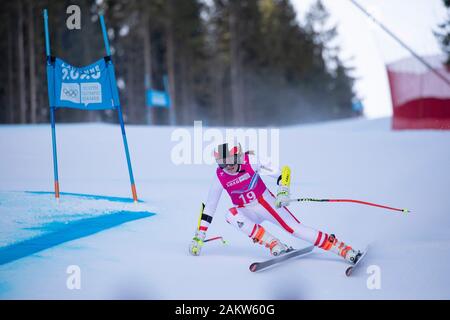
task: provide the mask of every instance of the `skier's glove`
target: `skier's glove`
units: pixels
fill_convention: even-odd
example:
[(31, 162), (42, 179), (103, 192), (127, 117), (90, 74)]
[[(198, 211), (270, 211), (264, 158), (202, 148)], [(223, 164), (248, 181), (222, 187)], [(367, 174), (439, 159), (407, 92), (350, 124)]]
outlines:
[(206, 235), (207, 234), (203, 231), (197, 230), (195, 235), (190, 244), (189, 249), (190, 254), (196, 256), (200, 255), (201, 249), (203, 245), (203, 240), (205, 239)]
[(278, 186), (277, 194), (275, 204), (277, 208), (280, 208), (284, 206), (288, 206), (290, 202), (290, 196), (289, 187), (287, 186), (282, 185)]

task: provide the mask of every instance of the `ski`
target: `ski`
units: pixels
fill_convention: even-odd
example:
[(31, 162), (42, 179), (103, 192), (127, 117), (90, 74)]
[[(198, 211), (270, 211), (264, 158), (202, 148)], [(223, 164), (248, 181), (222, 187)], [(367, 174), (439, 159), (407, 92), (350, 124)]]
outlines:
[(314, 247), (315, 246), (310, 246), (300, 249), (294, 249), (290, 250), (283, 254), (277, 257), (261, 262), (257, 262), (253, 263), (249, 266), (249, 270), (252, 272), (257, 272), (268, 268), (269, 267), (276, 265), (296, 257), (303, 256), (313, 251)]
[(369, 247), (368, 245), (363, 252), (361, 256), (360, 256), (355, 264), (350, 266), (346, 268), (345, 273), (347, 277), (350, 277), (353, 272), (365, 257), (368, 251)]

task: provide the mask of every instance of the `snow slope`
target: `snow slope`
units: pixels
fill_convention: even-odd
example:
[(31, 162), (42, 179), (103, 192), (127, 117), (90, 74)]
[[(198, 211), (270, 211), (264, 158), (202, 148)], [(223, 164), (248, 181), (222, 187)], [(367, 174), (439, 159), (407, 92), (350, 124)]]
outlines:
[(50, 192), (27, 192), (0, 192), (0, 221), (2, 222), (0, 230), (0, 248), (13, 245), (25, 240), (41, 236), (49, 232), (61, 230), (61, 227), (67, 226), (74, 222), (95, 218), (101, 216), (113, 215), (119, 213), (127, 213), (132, 214), (140, 212), (149, 212), (149, 206), (141, 202), (134, 204), (133, 199), (113, 197), (88, 196), (79, 194), (62, 193), (60, 201), (55, 201), (54, 193)]
[[(231, 203), (224, 194), (208, 235), (222, 235), (228, 242), (228, 246), (217, 242), (206, 243), (200, 257), (188, 256), (187, 248), (196, 226), (200, 202), (205, 198), (215, 167), (206, 165), (174, 165), (170, 159), (172, 127), (127, 126), (127, 131), (138, 195), (156, 215), (149, 218), (135, 220), (95, 234), (70, 241), (0, 266), (0, 299), (101, 299), (130, 298), (153, 299), (379, 299), (450, 299), (450, 209), (450, 132), (426, 131), (390, 132), (389, 119), (340, 121), (314, 125), (281, 128), (281, 162), (292, 167), (294, 196), (352, 198), (412, 209), (412, 214), (408, 215), (360, 205), (311, 203), (292, 204), (292, 210), (303, 223), (330, 232), (359, 249), (371, 242), (371, 251), (367, 263), (379, 266), (381, 271), (381, 290), (368, 290), (366, 283), (368, 276), (364, 270), (351, 279), (344, 276), (345, 264), (334, 255), (317, 250), (309, 256), (263, 273), (253, 274), (248, 271), (249, 263), (268, 258), (266, 249), (256, 245), (224, 221), (224, 213)], [(61, 191), (123, 197), (130, 197), (128, 177), (119, 127), (101, 124), (57, 125)], [(29, 190), (50, 192), (53, 185), (50, 129), (48, 125), (24, 126), (0, 126), (0, 195)], [(66, 288), (67, 268), (77, 264), (81, 270), (81, 290), (70, 290)], [(23, 220), (23, 214), (5, 214), (5, 202), (1, 201), (0, 231), (6, 232), (12, 219)], [(288, 237), (281, 231), (269, 225), (271, 230), (293, 246), (303, 246), (302, 242)], [(8, 238), (24, 236), (19, 227), (16, 234), (9, 232)], [(80, 210), (91, 206), (80, 201)], [(268, 185), (273, 187), (274, 183), (268, 179)]]

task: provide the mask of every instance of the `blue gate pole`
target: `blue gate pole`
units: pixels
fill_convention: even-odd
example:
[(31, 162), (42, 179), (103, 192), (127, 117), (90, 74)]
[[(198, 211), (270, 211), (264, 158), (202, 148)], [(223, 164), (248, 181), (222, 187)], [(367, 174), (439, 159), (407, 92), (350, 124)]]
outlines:
[(50, 107), (50, 116), (51, 120), (52, 138), (53, 155), (54, 173), (54, 179), (55, 199), (59, 199), (60, 196), (59, 191), (59, 182), (58, 173), (57, 152), (56, 142), (55, 121), (55, 107)]
[(46, 50), (46, 54), (48, 58), (50, 55), (50, 40), (49, 36), (48, 19), (48, 14), (47, 9), (44, 9), (44, 22), (45, 34)]
[(120, 103), (117, 108), (119, 120), (121, 128), (122, 135), (125, 152), (126, 156), (129, 174), (133, 199), (136, 203), (138, 200), (137, 195), (134, 178), (131, 163), (126, 135), (123, 118), (122, 111)]
[[(58, 165), (57, 158), (56, 133), (55, 126), (55, 106), (50, 106), (50, 116), (52, 135), (53, 162), (54, 170), (54, 181), (55, 199), (59, 199), (60, 196), (59, 191)], [(44, 20), (45, 38), (46, 48), (47, 64), (51, 63), (51, 57), (49, 32), (48, 23), (48, 14), (47, 9), (44, 9)]]
[(105, 48), (108, 57), (109, 56), (111, 55), (110, 50), (109, 42), (107, 33), (106, 26), (105, 24), (103, 15), (100, 15), (100, 20), (102, 31)]
[[(138, 200), (132, 168), (128, 145), (127, 140), (124, 124), (122, 110), (121, 106), (119, 101), (115, 101), (117, 105), (118, 118), (120, 123), (123, 141), (127, 162), (132, 193), (133, 199), (136, 203)], [(111, 55), (107, 32), (105, 23), (103, 15), (100, 15), (100, 20), (102, 31), (105, 48), (108, 57)], [(111, 86), (117, 86), (116, 83), (111, 83)], [(115, 81), (115, 77), (111, 79)], [(117, 99), (118, 100), (118, 96)]]
[(168, 79), (167, 75), (165, 75), (163, 76), (163, 80), (164, 88), (166, 93), (167, 101), (166, 101), (168, 105), (167, 107), (170, 108), (171, 102), (170, 92), (169, 87)]

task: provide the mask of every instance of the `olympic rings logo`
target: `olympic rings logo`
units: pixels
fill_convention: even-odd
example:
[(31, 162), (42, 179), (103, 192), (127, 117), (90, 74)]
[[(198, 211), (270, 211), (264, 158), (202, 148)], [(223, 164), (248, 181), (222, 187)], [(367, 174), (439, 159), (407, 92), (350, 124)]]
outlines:
[(76, 89), (69, 89), (65, 88), (64, 87), (63, 92), (65, 96), (74, 98), (78, 96), (79, 94), (78, 90)]

